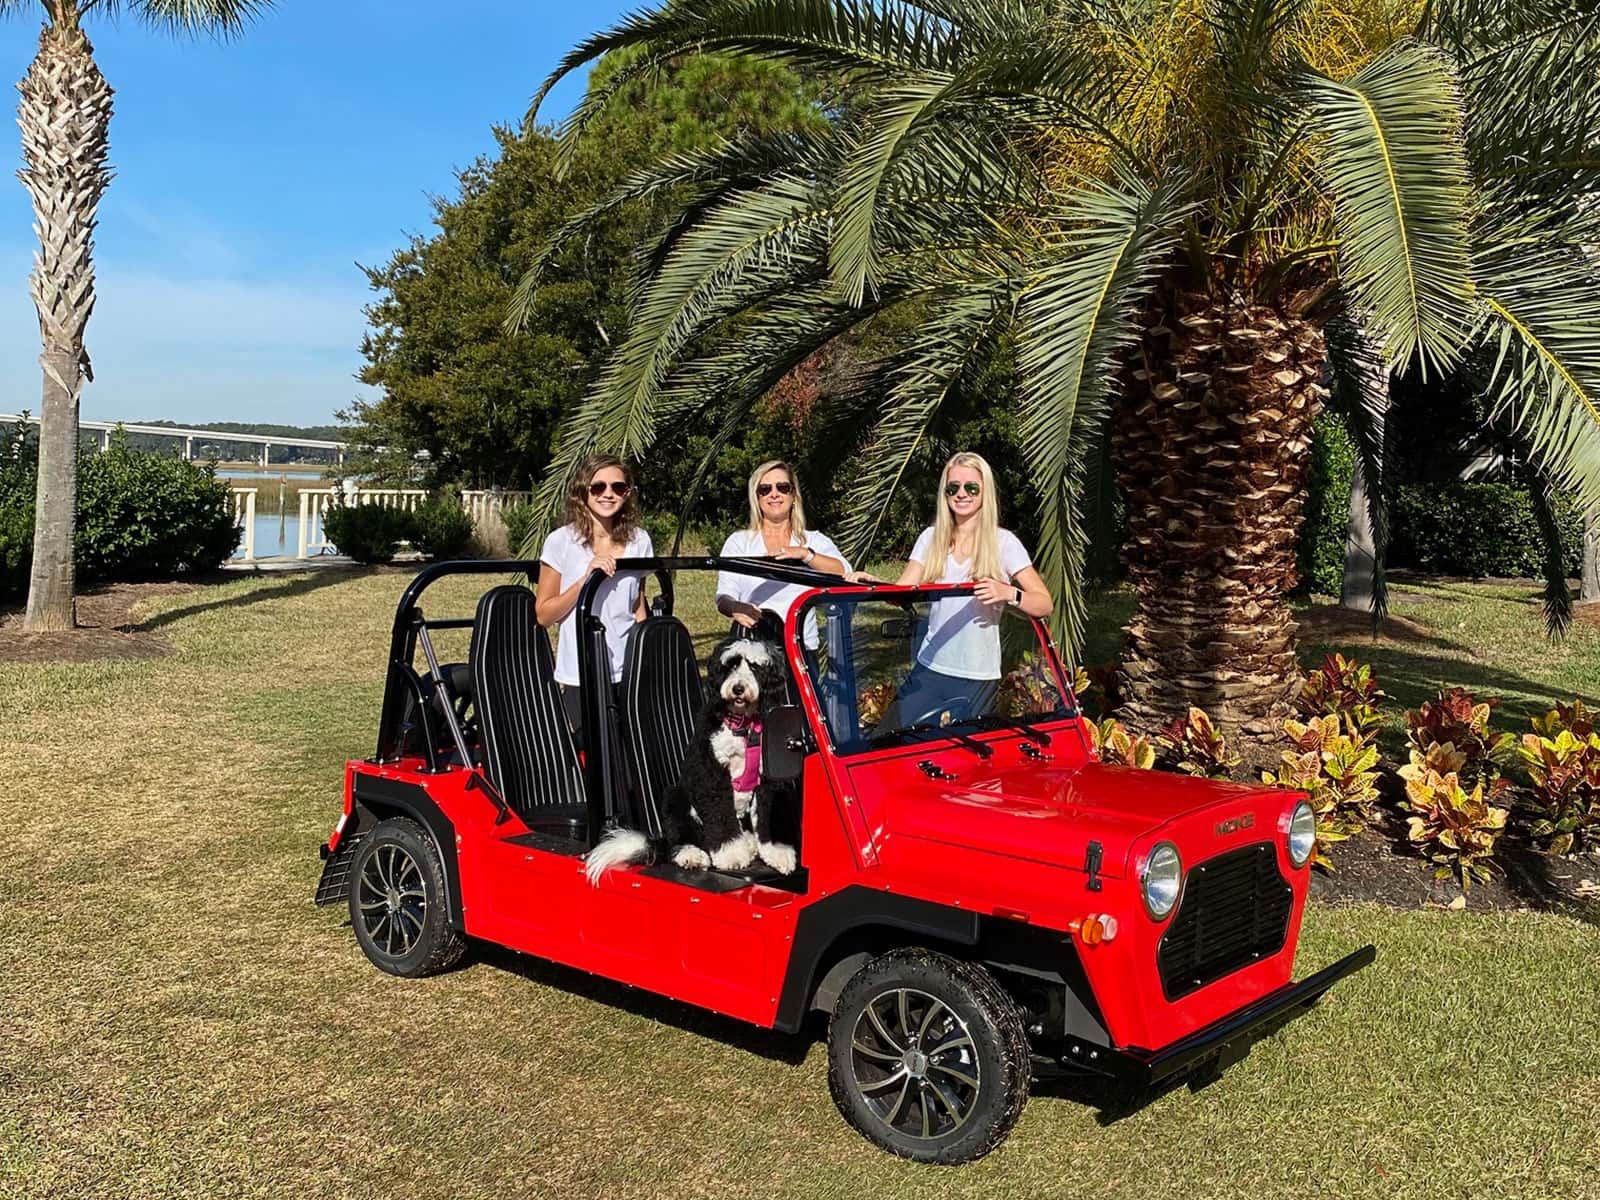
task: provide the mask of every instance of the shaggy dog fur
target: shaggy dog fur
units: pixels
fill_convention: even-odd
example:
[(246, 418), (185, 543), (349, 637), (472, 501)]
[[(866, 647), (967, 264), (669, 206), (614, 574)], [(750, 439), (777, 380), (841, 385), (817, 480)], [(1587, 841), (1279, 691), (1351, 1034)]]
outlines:
[(664, 837), (655, 842), (636, 830), (614, 829), (586, 857), (586, 873), (593, 884), (613, 865), (655, 862), (667, 857), (684, 869), (745, 870), (758, 859), (782, 874), (792, 873), (797, 865), (795, 846), (797, 807), (792, 801), (794, 785), (771, 783), (761, 778), (753, 789), (736, 791), (733, 784), (745, 773), (748, 727), (785, 700), (786, 674), (781, 648), (771, 643), (747, 638), (727, 638), (715, 648), (707, 665), (708, 699), (677, 784), (671, 791), (663, 817)]

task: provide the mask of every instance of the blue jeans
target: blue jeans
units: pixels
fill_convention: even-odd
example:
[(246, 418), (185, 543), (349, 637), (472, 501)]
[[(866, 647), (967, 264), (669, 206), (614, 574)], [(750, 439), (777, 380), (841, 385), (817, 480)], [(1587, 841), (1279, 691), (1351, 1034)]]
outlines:
[(946, 713), (951, 721), (981, 715), (991, 710), (999, 680), (967, 679), (946, 674), (917, 663), (897, 692), (895, 701), (880, 728), (887, 729), (917, 723), (939, 724)]

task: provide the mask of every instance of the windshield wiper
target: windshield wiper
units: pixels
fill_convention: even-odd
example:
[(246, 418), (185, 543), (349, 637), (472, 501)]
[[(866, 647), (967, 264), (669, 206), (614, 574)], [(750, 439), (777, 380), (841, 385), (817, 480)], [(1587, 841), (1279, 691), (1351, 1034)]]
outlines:
[(1031, 741), (1041, 746), (1050, 746), (1053, 736), (1037, 727), (1037, 722), (1023, 718), (991, 713), (987, 713), (953, 722), (953, 724), (970, 724), (982, 729), (1010, 729), (1015, 730)]
[(867, 745), (874, 747), (890, 745), (906, 739), (910, 735), (937, 733), (948, 737), (986, 761), (993, 753), (993, 748), (969, 736), (955, 731), (951, 726), (962, 722), (953, 722), (948, 725), (929, 722), (923, 722), (875, 734), (867, 739)]

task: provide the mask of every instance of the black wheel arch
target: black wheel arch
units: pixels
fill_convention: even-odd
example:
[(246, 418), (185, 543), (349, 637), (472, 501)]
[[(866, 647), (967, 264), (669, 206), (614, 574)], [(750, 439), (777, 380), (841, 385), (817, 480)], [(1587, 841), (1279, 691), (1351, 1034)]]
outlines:
[(451, 928), (465, 931), (454, 826), (421, 785), (357, 772), (353, 781), (353, 793), (356, 830), (346, 829), (344, 836), (369, 833), (378, 822), (399, 815), (415, 820), (427, 831), (439, 855), (444, 871), (446, 910)]
[(1103, 1045), (1110, 1044), (1103, 1017), (1072, 939), (1061, 933), (934, 902), (853, 885), (807, 906), (798, 919), (774, 1025), (780, 1032), (798, 1032), (809, 1012), (819, 1008), (830, 1011), (846, 981), (868, 960), (896, 947), (918, 945), (984, 964), (1023, 1007), (1041, 1016), (1036, 1032), (1040, 1037), (1077, 1039)]

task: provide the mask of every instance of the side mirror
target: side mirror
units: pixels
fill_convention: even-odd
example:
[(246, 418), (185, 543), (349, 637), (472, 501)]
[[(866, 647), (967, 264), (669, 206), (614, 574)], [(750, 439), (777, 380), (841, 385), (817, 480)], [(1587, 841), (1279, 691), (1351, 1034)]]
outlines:
[(913, 623), (909, 617), (886, 619), (879, 624), (879, 635), (885, 639), (902, 640), (909, 640), (913, 633)]
[(801, 777), (805, 757), (811, 747), (810, 732), (803, 712), (798, 706), (782, 705), (769, 710), (765, 717), (762, 738), (762, 773), (767, 780), (792, 781)]

